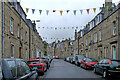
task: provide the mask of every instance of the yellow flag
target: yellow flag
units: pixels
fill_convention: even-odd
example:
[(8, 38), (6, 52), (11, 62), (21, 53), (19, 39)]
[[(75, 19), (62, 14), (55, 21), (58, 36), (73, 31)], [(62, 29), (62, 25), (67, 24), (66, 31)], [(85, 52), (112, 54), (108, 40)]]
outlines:
[(28, 13), (29, 9), (30, 8), (26, 8), (26, 13)]
[(63, 11), (61, 9), (60, 14), (62, 16)]
[(38, 28), (40, 28), (39, 26)]
[(95, 14), (96, 11), (96, 8), (93, 8)]

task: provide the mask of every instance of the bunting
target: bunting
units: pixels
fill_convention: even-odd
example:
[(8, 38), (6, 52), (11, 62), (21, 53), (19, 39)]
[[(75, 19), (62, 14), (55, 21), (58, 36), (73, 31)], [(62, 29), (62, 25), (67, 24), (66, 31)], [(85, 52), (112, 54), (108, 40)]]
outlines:
[(41, 15), (42, 11), (43, 10), (39, 10), (40, 15)]
[(89, 9), (86, 9), (88, 14), (89, 14)]
[(34, 14), (35, 10), (36, 9), (32, 9), (32, 13)]
[(68, 14), (70, 10), (67, 10), (67, 12)]
[(53, 10), (53, 12), (56, 12), (56, 10)]
[[(90, 9), (93, 9), (94, 13), (96, 12), (96, 8), (90, 8), (88, 9), (84, 9), (76, 10), (72, 10), (75, 16), (78, 10), (79, 11), (80, 11), (81, 14), (83, 14), (83, 10), (86, 10), (89, 15), (89, 13)], [(39, 10), (40, 15), (41, 15), (43, 10), (39, 9), (31, 9), (33, 14), (34, 14), (36, 10)], [(63, 15), (63, 11), (65, 10), (58, 10), (56, 11), (59, 11), (61, 16)], [(26, 9), (26, 12), (27, 14), (30, 8), (24, 8)], [(46, 14), (48, 15), (50, 10), (46, 10)], [(67, 13), (71, 12), (69, 11), (71, 10), (66, 10)], [(103, 9), (101, 8), (103, 7), (99, 7), (99, 10)], [(57, 10), (52, 10), (52, 12), (57, 12), (55, 11)], [(109, 8), (108, 6), (106, 7), (107, 9), (108, 12), (108, 8)], [(21, 9), (23, 8), (18, 7)], [(8, 5), (6, 4), (5, 4), (6, 6)]]
[(96, 12), (96, 8), (93, 8), (94, 14)]
[(73, 10), (74, 14), (75, 16), (76, 14), (76, 10)]
[(49, 14), (49, 10), (46, 10), (46, 14), (48, 15)]
[(62, 16), (63, 11), (61, 9), (60, 14)]
[(83, 13), (83, 10), (80, 10), (81, 14)]

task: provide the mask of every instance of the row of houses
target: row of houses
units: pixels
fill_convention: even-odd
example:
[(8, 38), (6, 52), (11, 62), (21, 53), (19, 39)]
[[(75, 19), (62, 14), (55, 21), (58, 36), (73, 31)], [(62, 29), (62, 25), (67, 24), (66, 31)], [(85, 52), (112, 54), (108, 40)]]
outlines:
[(32, 59), (30, 58), (35, 58), (41, 56), (45, 55), (44, 54), (44, 47), (43, 47), (44, 45), (41, 37), (37, 31), (35, 21), (33, 23), (30, 19), (26, 19), (26, 15), (27, 16), (21, 6), (19, 2), (16, 1), (18, 0), (14, 0), (14, 2), (11, 2), (7, 0), (5, 2), (1, 2), (0, 0), (0, 27), (1, 25), (0, 32), (0, 54), (1, 52), (0, 57), (3, 58), (10, 58), (12, 57), (17, 58), (21, 58), (25, 60)]
[[(86, 56), (87, 57), (94, 58), (98, 60), (104, 59), (105, 58), (116, 59), (120, 59), (120, 3), (116, 5), (113, 2), (112, 4), (112, 0), (105, 0), (105, 5), (104, 3), (101, 12), (98, 14), (89, 22), (88, 23), (85, 28), (77, 32), (76, 30), (75, 33), (75, 40), (71, 41), (72, 45), (71, 45), (68, 43), (72, 40), (65, 40), (65, 42), (61, 42), (57, 44), (60, 45), (64, 43), (68, 44), (59, 47), (55, 46), (55, 50), (54, 54), (59, 56), (64, 55), (66, 56), (60, 58), (65, 58), (67, 56), (72, 56), (77, 54), (81, 54)], [(61, 53), (62, 49), (66, 49), (66, 51), (62, 51), (65, 53)], [(67, 55), (64, 54), (66, 53)], [(60, 49), (57, 49), (58, 48)]]

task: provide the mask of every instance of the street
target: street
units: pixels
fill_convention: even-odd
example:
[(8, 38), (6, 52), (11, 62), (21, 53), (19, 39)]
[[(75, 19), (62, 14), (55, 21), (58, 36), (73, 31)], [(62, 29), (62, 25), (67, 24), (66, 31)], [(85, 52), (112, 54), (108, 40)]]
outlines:
[(93, 74), (95, 73), (91, 70), (86, 70), (82, 69), (82, 68), (70, 63), (63, 61), (65, 60), (58, 59), (54, 59), (51, 64), (51, 65), (50, 69), (46, 72), (44, 76), (40, 76), (40, 78), (44, 79), (43, 80), (47, 78), (48, 79), (52, 79), (50, 78), (54, 79), (53, 78), (59, 79), (57, 78), (67, 79), (65, 78), (69, 79), (67, 78), (72, 79), (95, 79), (93, 80), (98, 79), (96, 80), (100, 79), (98, 80), (104, 79), (99, 75)]

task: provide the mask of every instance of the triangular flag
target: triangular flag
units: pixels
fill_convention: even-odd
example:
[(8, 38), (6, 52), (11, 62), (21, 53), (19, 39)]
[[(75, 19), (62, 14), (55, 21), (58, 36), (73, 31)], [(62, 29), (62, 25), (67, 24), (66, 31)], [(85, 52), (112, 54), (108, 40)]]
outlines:
[(49, 14), (49, 10), (46, 10), (46, 14), (48, 15)]
[(102, 10), (102, 7), (100, 7), (99, 10)]
[(69, 11), (71, 10), (67, 10), (67, 14)]
[(53, 12), (56, 12), (56, 10), (53, 10)]
[(43, 29), (45, 28), (43, 27), (42, 27)]
[(22, 9), (22, 7), (19, 7), (19, 9)]
[(78, 29), (78, 27), (75, 28)]
[(80, 10), (81, 14), (83, 13), (83, 10)]
[(95, 14), (96, 11), (96, 8), (93, 8)]
[(7, 7), (9, 6), (5, 3), (5, 4)]
[(62, 16), (63, 11), (61, 9), (60, 14)]
[(65, 27), (64, 28), (65, 30)]
[(74, 29), (74, 27), (71, 28)]
[(43, 10), (39, 10), (40, 15), (41, 15), (42, 11)]
[(73, 10), (74, 14), (75, 16), (76, 14), (76, 10)]
[(86, 9), (88, 14), (89, 14), (89, 9)]
[(40, 28), (39, 26), (38, 28)]
[(61, 30), (61, 27), (60, 28)]
[(57, 27), (54, 29), (57, 30)]
[(108, 13), (109, 7), (109, 6), (106, 6), (107, 11)]
[(34, 14), (35, 10), (36, 9), (32, 9), (32, 13)]

